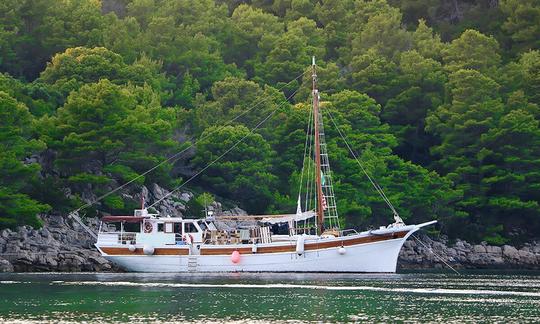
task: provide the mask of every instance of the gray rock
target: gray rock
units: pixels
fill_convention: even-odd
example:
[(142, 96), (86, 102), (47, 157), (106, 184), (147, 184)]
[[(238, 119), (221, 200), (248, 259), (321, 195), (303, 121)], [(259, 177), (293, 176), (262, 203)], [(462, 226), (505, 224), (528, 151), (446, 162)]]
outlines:
[(421, 239), (423, 243), (429, 246), (429, 249), (417, 244), (405, 243), (399, 255), (398, 267), (404, 269), (435, 268), (444, 263), (433, 255), (430, 249), (451, 263), (454, 267), (461, 268), (514, 268), (518, 267), (521, 269), (540, 269), (540, 254), (532, 251), (540, 251), (540, 244), (533, 242), (525, 245), (519, 250), (509, 245), (502, 247), (494, 246), (490, 246), (485, 243), (477, 245), (472, 245), (467, 242), (458, 239), (453, 247), (449, 247), (446, 240), (435, 241), (423, 236)]
[(8, 260), (1, 258), (0, 259), (0, 272), (12, 272), (14, 271), (14, 267), (13, 266)]
[(165, 189), (159, 186), (158, 184), (154, 183), (152, 186), (152, 193), (154, 196), (156, 200), (158, 200), (163, 198), (170, 192)]
[(486, 253), (486, 248), (484, 246), (480, 245), (474, 245), (473, 249), (475, 253)]
[(518, 252), (520, 263), (531, 264), (536, 264), (537, 262), (537, 258), (535, 254), (531, 252), (522, 250), (519, 250)]
[(517, 249), (512, 246), (506, 245), (504, 245), (502, 249), (503, 253), (504, 256), (508, 258), (515, 259), (519, 258), (519, 254)]
[(10, 235), (11, 231), (8, 229), (6, 229), (0, 232), (0, 237), (5, 238), (3, 239), (7, 239)]
[(247, 212), (238, 207), (236, 207), (232, 209), (227, 211), (224, 211), (222, 215), (229, 216), (243, 216), (247, 215)]
[(454, 248), (459, 251), (467, 251), (466, 247), (465, 246), (463, 241), (459, 240), (457, 240), (455, 244)]
[(180, 199), (185, 202), (186, 202), (190, 201), (193, 197), (193, 194), (189, 192), (185, 192), (181, 194), (179, 198)]
[(28, 237), (28, 231), (25, 226), (20, 226), (19, 228), (18, 226), (17, 236), (16, 234), (17, 239), (22, 240), (26, 240)]
[(502, 250), (501, 247), (495, 246), (486, 246), (486, 251), (487, 253), (496, 254), (502, 254)]
[(97, 195), (89, 190), (85, 190), (82, 192), (81, 199), (86, 203), (91, 203), (97, 200)]
[(438, 242), (434, 241), (430, 244), (432, 248), (440, 251), (444, 250), (446, 247), (442, 242)]
[(29, 265), (33, 263), (34, 262), (34, 258), (33, 258), (31, 253), (23, 250), (24, 251), (20, 251), (14, 263), (17, 264), (27, 264)]
[(101, 266), (110, 264), (109, 263), (109, 261), (104, 258), (100, 256), (90, 256), (88, 259), (88, 260)]
[(179, 202), (173, 202), (173, 204), (172, 204), (175, 209), (179, 209), (180, 210), (185, 211), (186, 209), (185, 205)]
[(407, 249), (414, 248), (416, 246), (416, 242), (412, 240), (406, 240), (404, 244), (404, 248)]

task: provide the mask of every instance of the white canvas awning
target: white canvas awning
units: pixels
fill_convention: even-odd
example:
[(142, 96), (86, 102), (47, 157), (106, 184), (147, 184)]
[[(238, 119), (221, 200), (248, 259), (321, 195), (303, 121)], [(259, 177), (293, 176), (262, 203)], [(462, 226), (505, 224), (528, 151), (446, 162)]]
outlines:
[(280, 217), (266, 217), (261, 219), (262, 222), (270, 223), (271, 224), (284, 223), (292, 221), (303, 221), (313, 217), (316, 215), (314, 211), (307, 211), (299, 214), (292, 214), (280, 215)]

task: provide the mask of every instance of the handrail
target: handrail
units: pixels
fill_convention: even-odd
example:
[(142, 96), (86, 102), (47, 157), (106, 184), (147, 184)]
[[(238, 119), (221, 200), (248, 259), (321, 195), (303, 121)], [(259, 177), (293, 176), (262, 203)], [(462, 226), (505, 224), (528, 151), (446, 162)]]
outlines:
[(103, 232), (99, 232), (98, 235), (103, 234), (112, 234), (110, 235), (114, 234), (118, 235), (123, 234), (138, 234), (141, 232), (123, 232), (119, 231), (111, 232), (107, 232), (101, 231)]
[(348, 236), (344, 234), (348, 232), (349, 232), (359, 235), (359, 233), (354, 229), (348, 229), (340, 231), (340, 235), (343, 236)]

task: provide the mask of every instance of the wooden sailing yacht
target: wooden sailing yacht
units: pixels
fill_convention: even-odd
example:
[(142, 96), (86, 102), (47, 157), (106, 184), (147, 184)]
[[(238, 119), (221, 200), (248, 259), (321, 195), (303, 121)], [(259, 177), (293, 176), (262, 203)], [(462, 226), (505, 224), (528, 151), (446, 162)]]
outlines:
[[(256, 272), (395, 272), (399, 252), (406, 239), (420, 228), (435, 223), (434, 221), (416, 225), (405, 225), (382, 190), (365, 171), (360, 164), (363, 171), (393, 212), (395, 222), (387, 226), (382, 226), (378, 229), (359, 232), (353, 229), (341, 230), (332, 183), (332, 177), (325, 140), (323, 120), (320, 109), (315, 60), (312, 61), (312, 107), (307, 135), (313, 138), (305, 148), (301, 184), (306, 180), (306, 192), (303, 212), (301, 206), (302, 198), (299, 194), (297, 212), (289, 215), (270, 215), (217, 217), (209, 216), (205, 219), (190, 219), (175, 217), (162, 217), (156, 214), (150, 214), (144, 205), (131, 216), (104, 216), (99, 230), (96, 246), (104, 257), (130, 271), (145, 272), (235, 272), (239, 271)], [(220, 228), (220, 221), (226, 218), (239, 221), (252, 220), (248, 225), (240, 225), (234, 230)], [(271, 231), (271, 224), (284, 223), (288, 228), (288, 235), (279, 235)], [(138, 229), (130, 232), (125, 229), (134, 226)], [(354, 151), (346, 144), (355, 158)], [(338, 128), (339, 135), (346, 139)]]

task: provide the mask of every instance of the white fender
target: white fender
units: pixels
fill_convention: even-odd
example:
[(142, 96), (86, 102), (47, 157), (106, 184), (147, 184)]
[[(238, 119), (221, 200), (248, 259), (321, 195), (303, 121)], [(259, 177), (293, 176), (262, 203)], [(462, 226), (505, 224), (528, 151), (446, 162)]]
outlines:
[(131, 244), (128, 246), (128, 250), (131, 252), (135, 252), (136, 250), (136, 249), (135, 245)]
[(257, 248), (258, 250), (257, 246), (258, 245), (254, 243), (255, 244), (253, 244), (251, 249), (252, 253), (255, 253), (253, 254), (257, 253)]
[(155, 251), (154, 247), (150, 245), (144, 245), (143, 249), (143, 253), (146, 255), (153, 255)]
[(341, 255), (344, 255), (346, 253), (346, 249), (342, 246), (338, 249), (338, 253)]
[(299, 236), (296, 243), (296, 252), (298, 255), (302, 255), (304, 252), (305, 236), (303, 235), (301, 236)]

